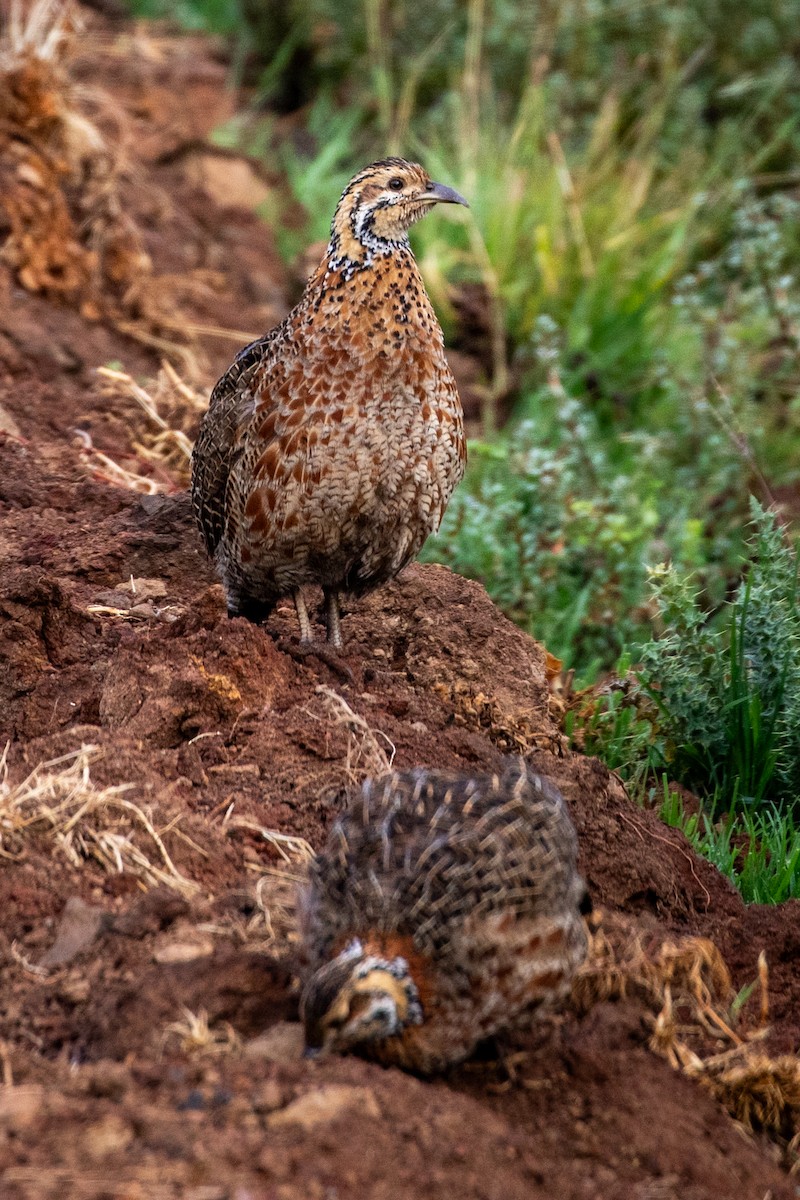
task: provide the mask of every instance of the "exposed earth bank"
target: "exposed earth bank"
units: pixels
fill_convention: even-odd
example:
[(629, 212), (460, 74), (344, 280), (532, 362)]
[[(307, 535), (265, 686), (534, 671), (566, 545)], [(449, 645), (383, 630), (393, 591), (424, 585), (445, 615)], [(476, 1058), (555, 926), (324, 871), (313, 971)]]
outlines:
[[(429, 1083), (353, 1059), (307, 1062), (298, 1059), (291, 908), (292, 882), (354, 783), (390, 764), (495, 769), (506, 754), (523, 754), (561, 786), (571, 806), (600, 929), (654, 957), (665, 940), (711, 938), (730, 967), (734, 991), (755, 980), (762, 950), (769, 967), (771, 1053), (793, 1053), (800, 1040), (800, 904), (747, 909), (731, 886), (676, 833), (628, 801), (621, 783), (598, 762), (568, 753), (551, 710), (544, 650), (502, 617), (480, 586), (433, 566), (409, 568), (395, 583), (353, 606), (343, 622), (349, 678), (317, 660), (293, 658), (294, 615), (282, 606), (265, 631), (225, 617), (222, 594), (202, 550), (182, 486), (186, 459), (153, 456), (153, 424), (134, 399), (111, 398), (97, 368), (112, 362), (137, 379), (155, 379), (164, 352), (203, 393), (247, 335), (268, 328), (290, 305), (296, 285), (279, 262), (268, 228), (245, 209), (222, 205), (226, 184), (271, 186), (243, 163), (224, 171), (204, 140), (233, 109), (223, 66), (203, 41), (144, 35), (93, 17), (71, 67), (75, 78), (113, 95), (128, 137), (119, 194), (149, 259), (153, 289), (171, 281), (175, 321), (139, 310), (108, 312), (24, 287), (14, 262), (0, 265), (0, 746), (9, 743), (0, 800), (0, 1194), (10, 1200), (80, 1197), (89, 1200), (332, 1200), (349, 1196), (588, 1200), (760, 1200), (797, 1195), (775, 1143), (736, 1124), (716, 1098), (649, 1048), (654, 1015), (639, 995), (591, 998), (500, 1050)], [(131, 475), (153, 482), (154, 495), (130, 490)], [(197, 410), (182, 411), (189, 437), (196, 427)]]

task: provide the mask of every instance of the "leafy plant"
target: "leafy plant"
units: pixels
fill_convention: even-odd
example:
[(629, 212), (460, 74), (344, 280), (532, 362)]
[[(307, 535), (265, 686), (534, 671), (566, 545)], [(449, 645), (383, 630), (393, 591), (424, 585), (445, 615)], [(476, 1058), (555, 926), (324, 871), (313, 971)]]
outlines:
[[(723, 593), (725, 570), (712, 565), (716, 556), (727, 558), (731, 528), (718, 516), (706, 526), (693, 515), (698, 493), (686, 490), (684, 471), (676, 464), (671, 432), (644, 434), (615, 442), (604, 435), (601, 416), (586, 403), (567, 394), (552, 370), (550, 382), (527, 404), (532, 416), (510, 428), (496, 443), (472, 443), (470, 473), (453, 498), (439, 537), (430, 540), (424, 554), (484, 583), (497, 604), (588, 682), (602, 669), (611, 669), (627, 645), (649, 638), (652, 614), (648, 592), (648, 567), (662, 556), (666, 544), (683, 568), (702, 566), (711, 593)], [(719, 460), (706, 462), (704, 485), (709, 497), (719, 490), (735, 462), (731, 450), (722, 444), (715, 452)], [(702, 464), (691, 467), (695, 477)]]
[(797, 603), (798, 560), (796, 550), (787, 544), (774, 515), (753, 502), (752, 564), (747, 576), (714, 623), (703, 610), (689, 580), (674, 568), (665, 568), (654, 575), (654, 593), (664, 632), (642, 648), (638, 673), (642, 689), (658, 707), (661, 731), (667, 740), (671, 770), (694, 790), (719, 802), (759, 809), (767, 800), (792, 808), (800, 798), (800, 614)]
[(646, 803), (650, 782), (664, 768), (664, 747), (657, 733), (654, 710), (648, 711), (639, 697), (638, 704), (631, 703), (631, 691), (637, 686), (627, 651), (620, 659), (611, 679), (577, 694), (565, 714), (563, 728), (573, 747), (584, 753), (600, 756), (609, 768), (619, 773), (626, 783), (630, 795), (642, 803)]

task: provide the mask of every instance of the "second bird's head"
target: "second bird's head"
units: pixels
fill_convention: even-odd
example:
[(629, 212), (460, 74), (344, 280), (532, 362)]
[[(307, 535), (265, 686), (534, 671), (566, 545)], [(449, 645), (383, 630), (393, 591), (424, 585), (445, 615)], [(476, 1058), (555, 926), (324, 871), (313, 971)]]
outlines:
[(399, 1035), (408, 1027), (423, 1023), (423, 1013), (417, 989), (405, 959), (398, 957), (389, 959), (368, 954), (356, 939), (335, 958), (318, 969), (308, 982), (302, 994), (300, 1007), (305, 1033), (306, 1055), (312, 1057), (322, 1053), (345, 1052), (359, 1046)]
[(397, 158), (389, 158), (368, 166), (351, 179), (343, 193), (333, 219), (332, 238), (334, 252), (339, 249), (348, 257), (354, 257), (349, 251), (354, 242), (366, 252), (386, 252), (407, 243), (407, 230), (437, 203), (460, 204), (468, 207), (467, 202), (458, 192), (446, 185), (432, 181), (428, 174), (420, 165)]

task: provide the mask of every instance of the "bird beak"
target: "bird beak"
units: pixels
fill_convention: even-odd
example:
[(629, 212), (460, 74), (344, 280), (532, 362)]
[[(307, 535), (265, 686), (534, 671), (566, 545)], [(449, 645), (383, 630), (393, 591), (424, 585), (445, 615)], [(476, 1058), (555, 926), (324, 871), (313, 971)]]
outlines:
[(431, 183), (427, 191), (417, 198), (434, 203), (440, 202), (445, 203), (459, 204), (469, 208), (468, 202), (454, 189), (448, 186), (438, 183)]

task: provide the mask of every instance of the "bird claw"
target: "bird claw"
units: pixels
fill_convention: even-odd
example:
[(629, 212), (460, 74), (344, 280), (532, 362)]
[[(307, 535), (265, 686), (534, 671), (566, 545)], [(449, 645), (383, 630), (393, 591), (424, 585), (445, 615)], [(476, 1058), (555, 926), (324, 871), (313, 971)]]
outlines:
[(334, 648), (325, 643), (309, 642), (302, 642), (298, 643), (282, 639), (278, 643), (278, 649), (285, 653), (298, 662), (303, 662), (310, 657), (314, 657), (329, 667), (343, 682), (355, 685), (355, 677), (350, 667), (343, 660), (340, 653)]

